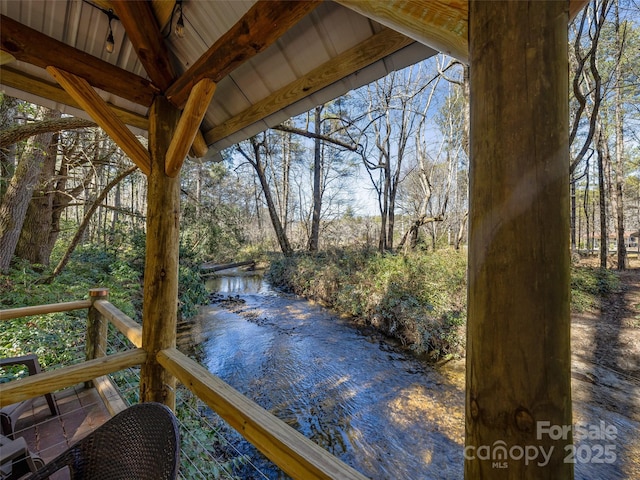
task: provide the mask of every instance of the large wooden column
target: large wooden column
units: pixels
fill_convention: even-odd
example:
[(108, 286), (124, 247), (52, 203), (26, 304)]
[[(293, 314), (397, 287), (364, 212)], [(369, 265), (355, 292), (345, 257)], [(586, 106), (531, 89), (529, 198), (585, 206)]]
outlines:
[[(570, 433), (556, 440), (557, 427), (572, 425), (570, 385), (570, 323), (569, 306), (570, 284), (569, 225), (567, 2), (538, 0), (493, 2), (472, 0), (469, 5), (471, 116), (470, 225), (466, 405), (465, 479), (573, 479), (573, 464), (563, 462), (573, 438)], [(547, 453), (552, 449), (551, 457), (545, 461), (541, 448)]]
[(142, 346), (148, 353), (147, 362), (142, 366), (140, 386), (141, 401), (154, 401), (164, 403), (173, 409), (175, 405), (175, 378), (168, 374), (156, 361), (156, 353), (162, 349), (175, 347), (178, 299), (179, 224), (180, 182), (179, 176), (172, 178), (165, 174), (165, 157), (178, 121), (180, 112), (163, 97), (157, 97), (152, 106), (149, 115), (149, 148), (151, 160), (151, 172), (148, 178), (148, 193), (146, 259), (144, 281), (143, 320), (143, 331)]

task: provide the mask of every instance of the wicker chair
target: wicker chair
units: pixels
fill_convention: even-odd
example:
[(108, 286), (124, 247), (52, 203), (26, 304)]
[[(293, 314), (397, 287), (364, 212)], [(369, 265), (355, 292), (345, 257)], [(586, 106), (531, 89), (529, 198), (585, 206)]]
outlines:
[(159, 403), (140, 403), (121, 412), (39, 470), (27, 478), (31, 480), (43, 480), (64, 467), (69, 467), (71, 479), (112, 480), (154, 480), (175, 479), (177, 475), (180, 443), (177, 420), (169, 408)]

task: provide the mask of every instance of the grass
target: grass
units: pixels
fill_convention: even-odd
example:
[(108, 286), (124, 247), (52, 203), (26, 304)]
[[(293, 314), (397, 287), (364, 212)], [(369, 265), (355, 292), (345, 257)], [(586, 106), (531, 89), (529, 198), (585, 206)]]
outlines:
[[(428, 354), (430, 358), (437, 360), (463, 356), (465, 344), (466, 306), (466, 278), (467, 264), (465, 254), (447, 248), (431, 252), (418, 252), (407, 254), (381, 254), (373, 250), (346, 249), (320, 253), (315, 255), (301, 254), (273, 260), (267, 276), (275, 286), (316, 301), (334, 310), (339, 314), (352, 317), (358, 322), (369, 325), (398, 340), (419, 354)], [(574, 313), (599, 308), (602, 297), (618, 291), (620, 283), (617, 273), (609, 270), (585, 266), (573, 266), (571, 274), (571, 308)]]

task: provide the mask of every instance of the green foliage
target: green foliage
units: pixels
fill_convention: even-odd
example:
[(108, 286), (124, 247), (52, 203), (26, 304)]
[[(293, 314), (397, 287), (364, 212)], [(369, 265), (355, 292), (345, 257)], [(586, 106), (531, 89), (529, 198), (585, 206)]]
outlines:
[[(466, 318), (466, 256), (448, 248), (429, 253), (413, 253), (407, 256), (402, 255), (382, 254), (372, 250), (340, 250), (320, 253), (315, 256), (301, 254), (273, 260), (267, 277), (276, 286), (317, 301), (344, 315), (354, 317), (400, 340), (418, 353), (428, 353), (434, 360), (463, 354)], [(597, 308), (602, 297), (618, 290), (620, 282), (616, 272), (599, 268), (573, 267), (571, 307), (573, 312)]]
[(580, 312), (590, 310), (599, 307), (600, 299), (604, 296), (618, 291), (620, 287), (620, 281), (617, 272), (598, 267), (573, 266), (571, 278), (571, 307), (572, 311)]
[(460, 253), (449, 248), (430, 253), (413, 253), (407, 256), (378, 253), (372, 250), (343, 250), (321, 253), (315, 256), (299, 255), (281, 259), (272, 263), (268, 276), (274, 284), (322, 303), (335, 309), (338, 313), (356, 317), (390, 335), (399, 339), (418, 353), (428, 353), (435, 359), (459, 355), (463, 352), (464, 327), (466, 315), (466, 257)]
[(184, 388), (179, 388), (177, 392), (177, 405), (176, 414), (181, 426), (181, 461), (180, 472), (186, 478), (229, 479), (233, 480), (242, 478), (237, 474), (247, 463), (247, 457), (239, 455), (230, 446), (225, 436), (226, 425), (216, 416), (211, 417), (206, 414), (208, 410), (190, 391)]

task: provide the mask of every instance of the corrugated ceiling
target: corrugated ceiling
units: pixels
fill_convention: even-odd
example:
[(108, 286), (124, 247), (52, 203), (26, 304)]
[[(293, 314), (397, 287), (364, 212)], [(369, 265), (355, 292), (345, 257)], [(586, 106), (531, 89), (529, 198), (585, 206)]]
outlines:
[[(205, 133), (343, 52), (365, 40), (381, 30), (381, 26), (363, 16), (332, 2), (324, 2), (265, 51), (243, 64), (220, 82), (202, 125), (202, 129)], [(106, 14), (82, 0), (28, 0), (24, 1), (0, 0), (0, 10), (2, 14), (76, 48), (135, 74), (147, 77), (119, 20), (112, 21), (116, 50), (110, 54), (105, 51), (105, 41), (108, 30), (108, 19)], [(183, 5), (186, 34), (184, 38), (178, 38), (170, 31), (166, 40), (177, 74), (186, 71), (214, 42), (237, 22), (253, 5), (253, 1), (186, 1)], [(435, 51), (421, 44), (414, 43), (391, 55), (240, 131), (217, 141), (211, 146), (216, 152), (261, 131), (385, 75), (393, 70), (405, 67), (435, 54)], [(78, 116), (87, 117), (84, 112), (37, 97), (3, 85), (3, 89), (7, 94)], [(145, 108), (111, 94), (98, 91), (106, 101), (130, 111), (146, 115)], [(11, 67), (54, 83), (45, 70), (19, 62), (12, 62)]]

